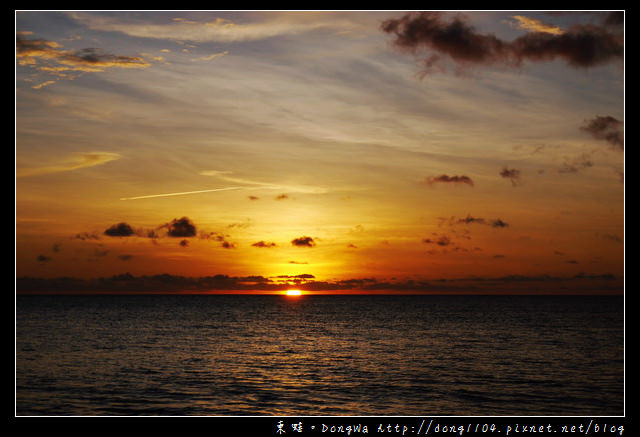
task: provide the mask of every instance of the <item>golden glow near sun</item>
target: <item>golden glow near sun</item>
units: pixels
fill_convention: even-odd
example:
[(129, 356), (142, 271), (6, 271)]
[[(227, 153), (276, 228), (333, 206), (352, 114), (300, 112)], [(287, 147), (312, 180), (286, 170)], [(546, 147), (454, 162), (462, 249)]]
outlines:
[[(15, 146), (15, 271), (17, 292), (109, 291), (269, 294), (310, 297), (321, 294), (458, 293), (623, 293), (625, 273), (624, 96), (624, 37), (621, 11), (552, 16), (528, 11), (440, 12), (428, 15), (382, 11), (343, 11), (333, 14), (238, 11), (193, 11), (177, 28), (173, 11), (136, 12), (135, 20), (125, 11), (71, 13), (62, 21), (58, 11), (20, 11), (15, 16), (16, 43)], [(597, 57), (585, 59), (579, 48), (562, 46), (574, 23), (603, 45)], [(445, 30), (458, 19), (466, 28), (468, 57), (459, 57), (457, 40)], [(487, 37), (510, 50), (487, 61), (481, 42)], [(419, 33), (423, 26), (440, 26), (446, 41), (434, 45), (430, 31)], [(169, 50), (177, 41), (193, 41), (189, 50)], [(557, 39), (559, 44), (535, 45), (540, 38)], [(67, 39), (81, 25), (84, 39)], [(525, 40), (504, 39), (515, 29)], [(322, 68), (310, 68), (310, 60), (322, 59)], [(124, 93), (110, 85), (116, 82), (131, 92)], [(282, 68), (282, 52), (286, 49), (287, 69)], [(354, 59), (364, 60), (351, 75)], [(77, 129), (81, 122), (91, 123), (91, 129)], [(175, 87), (174, 77), (188, 78)]]

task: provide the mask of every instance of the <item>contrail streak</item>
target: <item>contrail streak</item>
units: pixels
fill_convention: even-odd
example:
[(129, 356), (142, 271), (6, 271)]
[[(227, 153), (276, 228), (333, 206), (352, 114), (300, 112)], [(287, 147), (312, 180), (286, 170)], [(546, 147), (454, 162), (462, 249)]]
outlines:
[(182, 192), (169, 193), (148, 195), (132, 197), (128, 197), (120, 198), (120, 200), (132, 200), (152, 198), (163, 197), (176, 196), (193, 194), (211, 192), (223, 191), (240, 189), (243, 187), (226, 187), (228, 188), (223, 188), (203, 190)]

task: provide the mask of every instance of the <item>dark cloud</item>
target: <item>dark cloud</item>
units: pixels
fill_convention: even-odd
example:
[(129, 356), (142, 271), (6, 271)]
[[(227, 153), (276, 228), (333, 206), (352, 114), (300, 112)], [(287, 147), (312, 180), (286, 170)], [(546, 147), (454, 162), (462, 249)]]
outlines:
[[(477, 224), (486, 225), (494, 227), (506, 227), (509, 225), (500, 219), (487, 219), (471, 216), (469, 213), (466, 217), (462, 218), (458, 218), (454, 216), (450, 217), (448, 220), (448, 224), (451, 226), (461, 224)], [(441, 226), (443, 223), (441, 220)], [(440, 219), (443, 220), (447, 220), (447, 219)], [(464, 235), (461, 236), (464, 237)]]
[(259, 200), (259, 197), (252, 195), (251, 195), (247, 197), (251, 200)]
[(512, 186), (516, 186), (520, 184), (520, 174), (521, 174), (520, 170), (513, 168), (514, 169), (510, 169), (506, 166), (501, 170), (500, 175), (502, 177), (510, 180), (512, 184)]
[(168, 235), (172, 237), (192, 237), (196, 235), (196, 227), (190, 219), (186, 217), (183, 217), (179, 219), (175, 219), (169, 223), (162, 226), (167, 228)]
[(289, 264), (304, 265), (308, 264), (308, 262), (304, 262), (294, 261), (293, 260), (288, 262)]
[(51, 261), (52, 259), (51, 257), (41, 254), (36, 257), (37, 261), (42, 263)]
[[(431, 54), (424, 60), (425, 74), (437, 67), (443, 71), (446, 58), (452, 61), (459, 70), (476, 65), (518, 67), (525, 62), (545, 62), (561, 59), (573, 67), (591, 67), (622, 59), (624, 52), (624, 40), (621, 34), (605, 26), (589, 25), (575, 25), (565, 31), (555, 34), (538, 31), (528, 33), (512, 41), (504, 41), (492, 34), (484, 34), (477, 31), (469, 22), (465, 15), (458, 13), (451, 16), (439, 11), (411, 12), (399, 18), (387, 20), (381, 23), (381, 31), (394, 36), (393, 45), (398, 48), (416, 54), (422, 50), (428, 50)], [(619, 21), (618, 17), (612, 17), (611, 21)]]
[(508, 227), (509, 225), (505, 222), (500, 219), (496, 219), (491, 221), (490, 224), (492, 227), (501, 228)]
[(133, 257), (133, 255), (127, 254), (120, 254), (122, 255), (118, 255), (118, 258), (123, 261), (128, 261), (132, 259)]
[(259, 241), (257, 242), (252, 244), (253, 247), (265, 248), (269, 248), (277, 246), (276, 245), (276, 243), (272, 242)]
[(476, 294), (538, 294), (542, 293), (563, 294), (594, 294), (608, 293), (622, 295), (624, 290), (624, 278), (610, 273), (589, 274), (582, 272), (572, 276), (532, 275), (519, 275), (515, 274), (497, 277), (436, 278), (431, 280), (378, 280), (374, 278), (357, 278), (329, 281), (318, 281), (312, 274), (292, 275), (282, 275), (272, 279), (259, 276), (236, 277), (218, 274), (214, 276), (196, 277), (188, 277), (163, 274), (148, 276), (134, 276), (128, 273), (105, 278), (87, 279), (66, 277), (50, 278), (16, 277), (16, 293), (65, 293), (74, 292), (89, 293), (93, 292), (154, 293), (172, 292), (177, 293), (207, 293), (211, 291), (241, 291), (283, 292), (292, 284), (303, 290), (320, 291), (345, 291), (397, 293)]
[(61, 248), (61, 244), (59, 243), (54, 243), (52, 247), (52, 251), (56, 253), (60, 252)]
[(122, 223), (114, 224), (104, 231), (104, 235), (112, 237), (126, 237), (134, 235), (135, 233), (134, 229), (128, 224), (124, 222), (120, 222)]
[(276, 276), (276, 278), (283, 279), (311, 279), (315, 278), (315, 276), (311, 274), (300, 274), (298, 275), (280, 275)]
[(512, 43), (515, 55), (522, 61), (551, 61), (557, 59), (563, 59), (569, 66), (586, 68), (601, 65), (622, 59), (624, 54), (624, 40), (620, 35), (612, 33), (607, 29), (593, 25), (575, 25), (566, 32), (559, 35), (538, 32), (530, 33), (519, 38)]
[(233, 249), (237, 246), (235, 245), (237, 244), (226, 241), (223, 241), (220, 246), (226, 249)]
[(434, 238), (428, 238), (423, 240), (423, 243), (428, 244), (434, 244), (440, 246), (447, 246), (451, 244), (451, 240), (449, 236), (445, 235), (441, 235)]
[(590, 120), (585, 120), (584, 124), (580, 129), (587, 132), (597, 139), (607, 141), (615, 149), (624, 150), (624, 143), (623, 122), (611, 116), (597, 116)]
[(291, 241), (292, 245), (299, 247), (312, 247), (316, 245), (315, 241), (312, 237), (304, 236), (302, 237), (296, 238)]
[(453, 217), (449, 220), (449, 224), (470, 224), (474, 223), (481, 224), (486, 224), (486, 220), (483, 218), (478, 218), (474, 217), (469, 214), (464, 218), (457, 218)]
[(464, 184), (474, 186), (474, 184), (471, 178), (465, 175), (458, 176), (458, 175), (451, 176), (443, 174), (435, 177), (429, 177), (423, 182), (429, 185), (433, 185), (437, 183), (443, 183)]
[(286, 194), (281, 194), (277, 196), (276, 195), (275, 200), (284, 200), (289, 198), (290, 197)]
[(179, 244), (183, 247), (187, 247), (189, 245), (189, 241), (185, 239), (181, 240)]
[(502, 62), (509, 57), (509, 45), (491, 34), (483, 35), (476, 32), (474, 28), (467, 23), (467, 19), (461, 14), (455, 15), (451, 20), (446, 21), (444, 12), (430, 11), (408, 13), (400, 18), (386, 20), (381, 25), (382, 32), (395, 35), (394, 45), (399, 48), (413, 52), (426, 48), (437, 52), (427, 59), (426, 63), (429, 67), (440, 61), (440, 54), (446, 55), (459, 64), (474, 64), (478, 63), (489, 64)]
[(604, 24), (604, 25), (609, 26), (621, 26), (624, 24), (624, 20), (625, 16), (624, 11), (612, 11), (608, 13), (609, 14), (605, 17)]

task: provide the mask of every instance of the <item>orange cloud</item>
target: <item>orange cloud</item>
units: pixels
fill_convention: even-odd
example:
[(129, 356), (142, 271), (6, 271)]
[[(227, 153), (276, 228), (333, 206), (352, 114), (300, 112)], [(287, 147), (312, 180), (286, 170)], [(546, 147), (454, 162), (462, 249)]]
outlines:
[(546, 24), (539, 20), (519, 15), (513, 16), (517, 21), (515, 25), (518, 29), (523, 29), (535, 32), (540, 32), (547, 33), (555, 35), (560, 35), (564, 33), (564, 30), (558, 27)]
[(64, 71), (87, 72), (102, 72), (109, 68), (146, 68), (151, 65), (140, 57), (122, 56), (104, 53), (98, 49), (88, 48), (77, 51), (64, 50), (59, 43), (40, 39), (24, 39), (20, 33), (16, 38), (16, 55), (18, 59), (18, 64), (22, 66), (29, 66), (64, 78)]

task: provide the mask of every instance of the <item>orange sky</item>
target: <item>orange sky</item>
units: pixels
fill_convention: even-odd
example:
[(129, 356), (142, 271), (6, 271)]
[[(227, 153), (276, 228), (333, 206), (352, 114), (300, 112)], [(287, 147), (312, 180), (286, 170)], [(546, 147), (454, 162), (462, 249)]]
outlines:
[[(469, 292), (622, 293), (624, 277), (624, 81), (622, 28), (615, 14), (499, 12), (405, 14), (401, 12), (22, 12), (16, 12), (16, 275), (19, 292), (26, 278), (50, 279), (64, 277), (85, 281), (83, 287), (96, 290), (94, 279), (128, 274), (132, 277), (229, 277), (225, 286), (234, 293), (257, 284), (263, 289), (283, 289), (296, 283), (312, 290), (373, 291)], [(593, 58), (565, 51), (532, 54), (521, 49), (530, 39), (574, 40), (573, 50), (580, 50), (585, 29), (596, 28), (603, 39)], [(470, 47), (440, 44), (429, 36), (432, 29), (450, 29), (456, 19), (462, 20)], [(403, 26), (412, 21), (426, 29), (417, 39)], [(116, 290), (124, 281), (107, 280)], [(501, 49), (487, 44), (498, 39)], [(176, 292), (186, 284), (176, 280)]]

